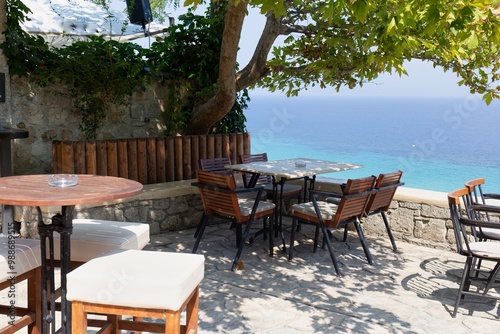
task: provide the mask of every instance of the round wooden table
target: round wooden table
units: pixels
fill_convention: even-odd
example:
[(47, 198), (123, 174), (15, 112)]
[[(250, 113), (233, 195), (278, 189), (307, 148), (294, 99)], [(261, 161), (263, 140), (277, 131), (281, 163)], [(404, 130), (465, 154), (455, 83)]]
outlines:
[[(0, 204), (16, 206), (36, 206), (39, 214), (38, 228), (42, 256), (41, 260), (42, 268), (48, 268), (42, 271), (42, 333), (49, 333), (49, 327), (54, 327), (55, 311), (55, 296), (51, 293), (50, 308), (50, 314), (47, 305), (47, 286), (55, 287), (55, 279), (53, 261), (53, 233), (57, 232), (61, 234), (61, 332), (69, 334), (71, 329), (71, 308), (66, 299), (66, 275), (70, 270), (70, 237), (72, 230), (73, 213), (75, 205), (83, 204), (96, 203), (134, 196), (142, 192), (143, 185), (135, 181), (117, 177), (89, 175), (78, 175), (78, 184), (70, 187), (56, 187), (48, 184), (48, 175), (21, 175), (17, 176), (9, 176), (0, 178)], [(61, 206), (61, 212), (52, 217), (52, 223), (43, 222), (40, 206)], [(49, 247), (49, 257), (47, 260), (47, 242)]]

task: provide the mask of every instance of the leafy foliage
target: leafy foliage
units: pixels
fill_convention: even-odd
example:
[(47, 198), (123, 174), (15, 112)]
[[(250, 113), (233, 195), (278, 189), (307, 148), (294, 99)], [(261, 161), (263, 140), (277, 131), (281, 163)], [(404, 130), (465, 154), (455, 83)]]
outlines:
[(418, 0), (403, 1), (397, 0), (351, 0), (329, 1), (292, 1), (284, 3), (283, 30), (298, 32), (288, 36), (284, 45), (274, 49), (272, 58), (267, 64), (271, 73), (258, 84), (269, 89), (286, 91), (288, 95), (297, 95), (300, 90), (310, 85), (323, 87), (332, 86), (339, 90), (343, 85), (351, 88), (377, 78), (381, 72), (395, 72), (402, 76), (406, 74), (403, 64), (406, 60), (417, 59), (431, 62), (447, 71), (452, 69), (461, 79), (458, 83), (468, 85), (473, 93), (484, 94), (485, 101), (489, 103), (492, 98), (499, 98), (498, 73), (500, 65), (498, 44), (500, 36), (498, 1), (440, 1)]
[[(212, 17), (195, 15), (191, 12), (179, 17), (181, 22), (172, 28), (163, 40), (153, 43), (150, 49), (146, 54), (154, 77), (160, 82), (168, 82), (173, 83), (171, 91), (176, 93), (169, 100), (177, 102), (170, 105), (165, 120), (169, 133), (175, 133), (185, 126), (194, 107), (203, 103), (212, 97), (217, 87), (219, 58), (222, 30), (224, 26), (223, 16)], [(220, 133), (245, 131), (245, 117), (242, 111), (247, 107), (248, 93), (245, 89), (237, 99), (232, 109), (221, 123), (214, 126), (212, 132)]]
[[(71, 87), (75, 107), (80, 111), (82, 119), (80, 127), (88, 138), (95, 138), (97, 130), (105, 118), (111, 104), (123, 104), (135, 89), (143, 89), (154, 79), (170, 85), (171, 99), (165, 118), (169, 134), (177, 133), (185, 126), (194, 105), (208, 98), (216, 87), (221, 30), (223, 29), (223, 21), (187, 14), (183, 24), (172, 27), (170, 36), (161, 42), (155, 42), (149, 50), (132, 43), (123, 43), (94, 36), (87, 41), (78, 41), (65, 47), (57, 49), (49, 48), (44, 39), (27, 34), (20, 26), (30, 10), (19, 0), (7, 0), (8, 8), (8, 27), (6, 31), (6, 41), (0, 45), (8, 59), (8, 64), (12, 75), (27, 76), (33, 82), (41, 86), (57, 81), (67, 84)], [(231, 120), (213, 128), (228, 132), (243, 131), (245, 119), (242, 111), (246, 107), (247, 91), (235, 103), (234, 112), (227, 117)], [(94, 0), (105, 8), (110, 5), (108, 0)], [(187, 103), (181, 96), (182, 91), (188, 95)]]
[(7, 63), (11, 74), (21, 76), (25, 76), (31, 74), (37, 77), (40, 84), (46, 84), (47, 80), (42, 79), (47, 71), (47, 68), (56, 60), (42, 37), (36, 37), (29, 34), (20, 27), (20, 23), (25, 22), (27, 13), (31, 11), (21, 1), (9, 0), (7, 2), (8, 11), (7, 20), (7, 28), (3, 33), (6, 37), (6, 42), (1, 44), (0, 47), (7, 58)]
[(121, 43), (111, 40), (107, 41), (100, 37), (94, 37), (87, 41), (76, 42), (64, 48), (54, 50), (60, 61), (54, 66), (52, 75), (71, 85), (76, 100), (75, 104), (82, 114), (82, 121), (81, 128), (88, 137), (94, 137), (97, 129), (105, 118), (110, 104), (123, 104), (126, 98), (131, 95), (134, 89), (140, 88), (144, 89), (148, 82), (147, 78), (146, 63), (142, 56), (144, 51), (140, 46), (130, 43)]

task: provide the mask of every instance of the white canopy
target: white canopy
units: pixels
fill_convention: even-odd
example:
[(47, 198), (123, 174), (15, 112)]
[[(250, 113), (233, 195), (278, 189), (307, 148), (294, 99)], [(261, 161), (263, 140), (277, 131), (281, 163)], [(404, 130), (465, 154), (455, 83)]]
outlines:
[(107, 10), (100, 6), (95, 4), (88, 0), (22, 0), (25, 5), (33, 12), (27, 16), (31, 19), (25, 22), (23, 27), (28, 33), (43, 36), (51, 46), (58, 47), (69, 44), (77, 40), (82, 40), (92, 36), (105, 36), (112, 39), (122, 41), (129, 41), (151, 35), (160, 37), (165, 33), (167, 26), (153, 22), (147, 25), (145, 31), (141, 26), (130, 24), (126, 14), (120, 11), (111, 9)]

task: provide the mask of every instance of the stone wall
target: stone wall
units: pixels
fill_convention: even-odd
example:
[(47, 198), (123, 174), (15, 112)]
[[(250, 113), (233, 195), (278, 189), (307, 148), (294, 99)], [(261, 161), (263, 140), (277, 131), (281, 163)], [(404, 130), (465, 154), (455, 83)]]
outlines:
[[(448, 207), (443, 207), (443, 204), (431, 204), (422, 202), (416, 198), (410, 201), (406, 199), (402, 199), (396, 196), (387, 215), (391, 225), (391, 229), (396, 240), (402, 240), (424, 246), (435, 248), (443, 248), (450, 249), (454, 247), (454, 234)], [(388, 236), (380, 214), (368, 218), (363, 224), (363, 229), (367, 235), (378, 236)], [(444, 200), (446, 200), (446, 193), (441, 193)]]
[[(172, 231), (194, 228), (198, 225), (202, 214), (202, 205), (197, 188), (190, 186), (191, 181), (172, 182), (155, 184), (146, 186), (142, 194), (130, 199), (114, 201), (95, 206), (89, 205), (76, 207), (77, 211), (76, 218), (92, 218), (123, 221), (132, 221), (148, 223), (152, 234), (165, 233)], [(445, 249), (453, 249), (454, 238), (446, 200), (446, 193), (404, 188), (399, 188), (391, 207), (388, 216), (395, 239), (430, 247)], [(367, 236), (388, 236), (380, 214), (368, 218), (363, 223), (363, 228)], [(32, 236), (36, 234), (36, 211), (27, 208), (22, 214), (17, 215), (16, 220), (24, 220), (22, 234), (26, 236)], [(54, 209), (44, 208), (46, 220), (53, 214)]]
[[(54, 84), (42, 88), (33, 86), (24, 78), (15, 78), (10, 79), (11, 93), (8, 100), (11, 107), (8, 127), (24, 129), (29, 131), (29, 138), (15, 140), (13, 144), (13, 168), (15, 174), (25, 174), (48, 173), (52, 172), (51, 158), (52, 140), (80, 140), (84, 139), (79, 127), (80, 123), (80, 116), (73, 106), (73, 101), (66, 86)], [(146, 137), (164, 135), (164, 128), (161, 114), (168, 96), (166, 87), (159, 85), (153, 85), (144, 92), (140, 91), (134, 93), (131, 99), (124, 105), (112, 105), (103, 126), (99, 129), (97, 139)]]

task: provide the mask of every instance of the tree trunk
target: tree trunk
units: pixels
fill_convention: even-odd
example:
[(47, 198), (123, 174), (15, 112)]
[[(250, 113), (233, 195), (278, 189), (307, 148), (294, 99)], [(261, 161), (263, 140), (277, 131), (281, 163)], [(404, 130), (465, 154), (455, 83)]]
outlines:
[(213, 98), (202, 104), (195, 107), (184, 133), (187, 134), (204, 134), (208, 133), (214, 124), (228, 114), (235, 102), (236, 94), (236, 58), (243, 24), (248, 4), (248, 0), (229, 0), (222, 40), (222, 44), (219, 62), (219, 69), (218, 88)]

